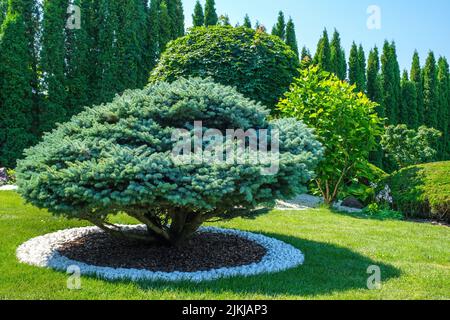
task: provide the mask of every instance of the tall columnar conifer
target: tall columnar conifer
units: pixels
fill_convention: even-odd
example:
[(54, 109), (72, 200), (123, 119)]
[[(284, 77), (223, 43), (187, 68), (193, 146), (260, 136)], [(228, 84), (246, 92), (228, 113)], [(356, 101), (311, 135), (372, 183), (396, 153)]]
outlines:
[(0, 36), (0, 142), (0, 166), (15, 167), (15, 163), (16, 159), (21, 157), (23, 149), (31, 145), (35, 140), (32, 130), (33, 126), (33, 90), (32, 83), (34, 78), (32, 65), (33, 58), (30, 53), (29, 36), (27, 32), (27, 21), (24, 13), (29, 1), (10, 0), (8, 10), (2, 24)]
[(330, 45), (331, 49), (331, 60), (332, 72), (336, 74), (340, 80), (345, 80), (347, 76), (347, 65), (346, 61), (345, 52), (341, 45), (341, 41), (340, 36), (337, 30), (335, 29), (332, 40)]
[(397, 55), (396, 45), (394, 41), (392, 42), (391, 43), (391, 53), (392, 57), (391, 57), (393, 65), (394, 73), (394, 90), (395, 96), (397, 100), (397, 112), (399, 113), (401, 105), (401, 73)]
[[(149, 65), (148, 69), (152, 70), (156, 64), (157, 59), (160, 53), (159, 44), (159, 23), (160, 25), (159, 16), (159, 5), (158, 0), (151, 0), (150, 5), (148, 12), (148, 29), (147, 27), (148, 33), (148, 46), (149, 50), (148, 53)], [(202, 23), (203, 25), (203, 18)]]
[(218, 24), (218, 16), (216, 10), (215, 4), (215, 0), (206, 0), (205, 7), (205, 21), (204, 25), (207, 26), (213, 26)]
[(66, 75), (67, 97), (66, 104), (67, 116), (71, 116), (80, 112), (82, 108), (89, 105), (91, 98), (95, 93), (91, 91), (89, 80), (89, 74), (91, 73), (89, 52), (92, 42), (89, 36), (87, 27), (90, 23), (88, 14), (83, 14), (88, 12), (91, 8), (91, 1), (74, 0), (73, 4), (81, 8), (81, 29), (73, 28), (74, 29), (66, 28), (66, 47), (65, 51), (66, 69)]
[(296, 36), (295, 25), (292, 19), (293, 18), (290, 18), (286, 26), (286, 44), (291, 47), (291, 48), (295, 53), (298, 57), (299, 56), (299, 52), (297, 40)]
[(321, 38), (318, 43), (316, 53), (314, 57), (313, 63), (321, 68), (322, 70), (331, 72), (332, 71), (331, 60), (331, 52), (329, 39), (327, 30), (325, 29)]
[(360, 72), (360, 67), (358, 53), (358, 48), (355, 42), (353, 42), (350, 52), (349, 61), (349, 73), (348, 71), (349, 79), (349, 83), (353, 85), (356, 85), (358, 90), (359, 90), (358, 85), (359, 76)]
[(175, 0), (175, 13), (176, 27), (175, 32), (173, 38), (175, 39), (179, 37), (184, 36), (185, 32), (185, 19), (183, 5), (182, 0)]
[(142, 87), (146, 84), (148, 77), (148, 72), (145, 60), (145, 42), (146, 12), (144, 4), (141, 0), (129, 0), (116, 7), (118, 9), (117, 13), (120, 27), (117, 31), (117, 36), (118, 58), (120, 62), (118, 66), (118, 77), (116, 80), (118, 83), (117, 93), (120, 93), (126, 89), (132, 89)]
[(159, 44), (160, 52), (162, 53), (165, 49), (167, 45), (167, 44), (171, 39), (171, 27), (169, 23), (168, 22), (170, 21), (170, 17), (167, 4), (167, 0), (163, 0), (160, 5), (159, 12)]
[(401, 105), (399, 117), (399, 121), (401, 124), (405, 124), (410, 128), (414, 128), (418, 126), (417, 100), (417, 94), (416, 87), (414, 82), (410, 81), (408, 77), (408, 72), (405, 70), (403, 73), (401, 84)]
[(96, 68), (94, 80), (92, 84), (96, 86), (95, 90), (97, 93), (93, 103), (100, 103), (110, 101), (118, 91), (119, 87), (118, 81), (119, 77), (119, 50), (116, 32), (119, 28), (118, 6), (121, 2), (118, 0), (100, 0), (98, 4), (97, 24), (98, 30), (96, 45), (97, 54), (93, 54), (92, 57), (96, 58)]
[[(378, 103), (376, 110), (380, 118), (385, 118), (385, 111), (382, 103), (383, 101), (382, 82), (380, 72), (380, 67), (379, 52), (376, 46), (369, 54), (367, 66), (367, 95), (371, 101)], [(378, 146), (377, 149), (370, 154), (370, 161), (377, 166), (381, 168), (383, 165), (383, 159), (384, 153), (381, 146)], [(379, 138), (377, 141), (380, 142)]]
[(414, 51), (413, 59), (410, 74), (410, 80), (415, 83), (417, 95), (417, 103), (418, 121), (418, 125), (424, 124), (424, 110), (423, 83), (422, 72), (419, 55), (417, 51)]
[(383, 92), (384, 94), (383, 103), (386, 113), (387, 120), (389, 124), (398, 124), (399, 117), (400, 95), (400, 74), (397, 75), (398, 71), (398, 64), (394, 46), (388, 42), (386, 40), (383, 47), (383, 53), (381, 57), (382, 71)]
[(0, 28), (6, 16), (7, 12), (8, 4), (8, 0), (0, 0)]
[(277, 23), (276, 24), (273, 28), (272, 31), (272, 35), (278, 36), (279, 37), (283, 40), (286, 40), (286, 25), (284, 13), (281, 10), (278, 15)]
[(199, 0), (197, 0), (197, 1), (194, 8), (194, 12), (192, 16), (193, 22), (193, 26), (195, 27), (199, 27), (204, 25), (205, 19), (203, 8)]
[[(367, 94), (370, 99), (375, 102), (381, 104), (383, 101), (382, 82), (380, 72), (380, 67), (379, 52), (377, 47), (370, 51), (368, 59), (367, 68)], [(385, 113), (380, 105), (377, 109), (378, 113), (381, 117), (385, 117)]]
[(438, 94), (437, 75), (436, 60), (433, 52), (430, 52), (427, 58), (425, 66), (423, 72), (423, 78), (424, 86), (423, 84), (424, 96), (424, 121), (427, 126), (433, 128), (437, 129), (439, 127), (438, 122)]
[(66, 104), (67, 93), (66, 88), (65, 63), (65, 37), (67, 17), (68, 0), (61, 1), (45, 0), (43, 6), (44, 13), (43, 20), (41, 63), (44, 87), (46, 92), (46, 97), (39, 114), (40, 118), (39, 120), (41, 132), (46, 132), (52, 130), (57, 122), (62, 122), (66, 119), (68, 112)]
[(449, 70), (449, 65), (447, 59), (441, 56), (438, 61), (438, 73), (437, 77), (438, 85), (438, 115), (439, 119), (438, 124), (438, 130), (442, 132), (442, 137), (440, 141), (438, 150), (439, 152), (440, 160), (448, 159), (447, 158), (449, 151), (450, 138), (448, 128), (449, 130), (450, 116), (450, 105), (449, 103), (450, 99), (449, 95), (450, 95), (449, 89), (450, 85)]
[(366, 67), (366, 62), (365, 53), (363, 48), (361, 44), (360, 43), (358, 50), (358, 60), (359, 66), (358, 79), (358, 83), (359, 91), (365, 93), (367, 88)]
[(313, 60), (312, 61), (312, 56), (310, 50), (305, 46), (303, 46), (301, 53), (301, 58), (300, 56), (301, 63), (301, 67), (304, 68), (308, 68), (311, 64)]
[(250, 18), (248, 14), (246, 14), (244, 18), (244, 21), (243, 26), (248, 28), (252, 28), (252, 24)]

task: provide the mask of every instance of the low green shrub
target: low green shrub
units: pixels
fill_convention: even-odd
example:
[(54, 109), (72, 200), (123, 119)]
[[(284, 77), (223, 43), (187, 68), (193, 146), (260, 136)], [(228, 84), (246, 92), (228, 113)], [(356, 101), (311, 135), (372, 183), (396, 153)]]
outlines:
[(386, 220), (400, 220), (404, 219), (404, 218), (403, 214), (397, 211), (392, 210), (386, 207), (380, 206), (380, 205), (376, 203), (372, 203), (363, 210), (363, 214), (364, 214), (372, 218)]
[(412, 218), (419, 218), (443, 220), (449, 222), (450, 220), (450, 162), (437, 162), (426, 164), (413, 166), (405, 168), (393, 174), (384, 180), (384, 183), (390, 186), (392, 194), (394, 209), (401, 211), (406, 216)]
[(409, 129), (406, 125), (388, 126), (382, 137), (381, 144), (385, 152), (387, 159), (393, 162), (398, 169), (404, 168), (410, 166), (430, 162), (436, 159), (437, 150), (433, 147), (437, 145), (439, 139), (442, 135), (442, 133), (435, 129), (422, 126), (416, 130), (414, 129)]
[(279, 37), (270, 35), (264, 32), (242, 27), (237, 28), (220, 26), (192, 28), (187, 35), (171, 42), (161, 57), (159, 62), (150, 77), (150, 82), (164, 81), (171, 82), (180, 77), (212, 77), (215, 81), (224, 85), (236, 87), (238, 91), (249, 98), (259, 102), (272, 109), (289, 87), (294, 77), (298, 75), (299, 60), (295, 53)]
[(339, 195), (339, 199), (343, 200), (350, 196), (354, 197), (359, 200), (362, 204), (367, 205), (371, 203), (375, 200), (376, 190), (378, 183), (384, 179), (388, 176), (383, 170), (370, 163), (366, 162), (356, 163), (354, 171), (351, 175), (355, 178), (346, 181)]

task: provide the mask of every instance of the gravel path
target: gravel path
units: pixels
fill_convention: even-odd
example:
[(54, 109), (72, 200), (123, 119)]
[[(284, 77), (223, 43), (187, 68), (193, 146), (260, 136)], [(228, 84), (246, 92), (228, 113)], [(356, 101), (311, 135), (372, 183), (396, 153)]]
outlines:
[(17, 190), (18, 188), (17, 186), (11, 185), (3, 185), (5, 186), (0, 186), (0, 191), (10, 191)]
[[(295, 210), (302, 211), (310, 209), (319, 207), (324, 203), (322, 198), (306, 194), (297, 196), (295, 199), (288, 201), (277, 201), (276, 209), (283, 210)], [(355, 213), (362, 212), (362, 210), (353, 208), (346, 207), (341, 205), (341, 202), (334, 205), (334, 209), (345, 212), (351, 213)]]

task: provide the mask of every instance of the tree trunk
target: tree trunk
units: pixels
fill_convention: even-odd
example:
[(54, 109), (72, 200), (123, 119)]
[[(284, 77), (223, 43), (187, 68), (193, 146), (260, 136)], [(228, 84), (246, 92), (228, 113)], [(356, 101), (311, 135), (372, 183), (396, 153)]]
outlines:
[(185, 212), (179, 211), (172, 216), (172, 221), (169, 233), (171, 245), (176, 246), (180, 246), (188, 241), (200, 227), (204, 221), (201, 214), (196, 214), (191, 212)]

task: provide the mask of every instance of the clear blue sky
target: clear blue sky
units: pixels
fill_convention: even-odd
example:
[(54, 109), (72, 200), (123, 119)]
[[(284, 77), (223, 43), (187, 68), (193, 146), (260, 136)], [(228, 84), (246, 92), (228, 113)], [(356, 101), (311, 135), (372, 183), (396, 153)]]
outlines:
[[(450, 59), (450, 0), (444, 0), (314, 0), (215, 0), (218, 14), (228, 14), (233, 25), (238, 22), (242, 23), (244, 17), (247, 12), (254, 23), (258, 19), (270, 31), (276, 20), (278, 11), (283, 10), (286, 16), (291, 16), (295, 22), (298, 40), (300, 48), (305, 45), (314, 53), (319, 38), (324, 28), (328, 29), (330, 37), (335, 27), (340, 33), (347, 56), (353, 40), (364, 45), (367, 55), (370, 48), (376, 45), (381, 48), (385, 39), (396, 41), (400, 66), (409, 70), (414, 49), (418, 49), (423, 64), (429, 49), (433, 50), (437, 56), (443, 55)], [(368, 15), (367, 8), (371, 5), (377, 5), (381, 10), (381, 30), (370, 30), (367, 26)], [(186, 23), (188, 27), (192, 25), (192, 13), (196, 0), (183, 0), (186, 18)], [(205, 0), (201, 0), (203, 5)]]

